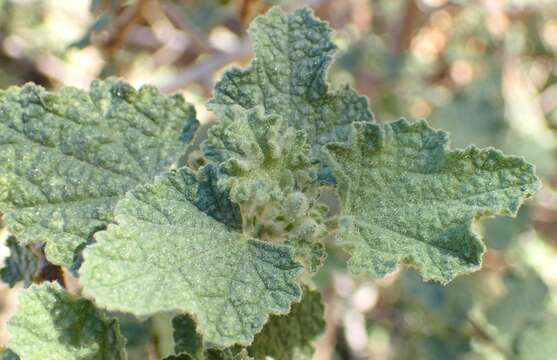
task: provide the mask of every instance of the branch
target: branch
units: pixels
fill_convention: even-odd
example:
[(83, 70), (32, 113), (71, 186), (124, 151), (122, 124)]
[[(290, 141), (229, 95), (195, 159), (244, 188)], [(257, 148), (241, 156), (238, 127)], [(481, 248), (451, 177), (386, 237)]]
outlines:
[(228, 64), (245, 58), (251, 53), (251, 47), (249, 41), (243, 41), (236, 50), (230, 53), (220, 52), (206, 58), (187, 68), (182, 72), (176, 75), (173, 80), (169, 83), (160, 87), (161, 92), (171, 93), (183, 88), (192, 83), (196, 83), (211, 82), (212, 75), (218, 70)]

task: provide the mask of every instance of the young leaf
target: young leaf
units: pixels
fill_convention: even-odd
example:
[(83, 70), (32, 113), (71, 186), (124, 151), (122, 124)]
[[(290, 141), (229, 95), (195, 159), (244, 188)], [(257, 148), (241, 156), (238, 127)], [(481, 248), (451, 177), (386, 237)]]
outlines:
[(313, 358), (314, 350), (313, 344), (317, 337), (321, 335), (324, 331), (325, 326), (324, 315), (324, 307), (321, 301), (320, 292), (304, 288), (304, 295), (301, 302), (293, 305), (290, 314), (283, 316), (272, 316), (261, 332), (256, 336), (254, 341), (247, 351), (256, 359), (265, 359), (269, 357), (276, 360), (283, 360), (296, 359), (301, 360), (306, 359), (310, 360)]
[(12, 336), (9, 342), (9, 347), (23, 359), (66, 360), (105, 359), (110, 360), (122, 360), (126, 358), (124, 347), (125, 341), (120, 332), (117, 320), (108, 318), (102, 313), (98, 311), (90, 301), (73, 297), (55, 283), (44, 283), (40, 285), (34, 285), (23, 291), (20, 300), (19, 310), (8, 323), (8, 329)]
[(209, 160), (219, 165), (222, 173), (218, 184), (223, 188), (229, 190), (231, 199), (240, 205), (243, 222), (243, 231), (246, 236), (277, 242), (287, 241), (296, 248), (296, 257), (302, 261), (308, 271), (315, 272), (325, 257), (324, 247), (321, 242), (328, 233), (325, 223), (327, 207), (318, 201), (319, 187), (315, 177), (316, 171), (310, 159), (310, 147), (306, 140), (305, 132), (289, 127), (285, 121), (277, 115), (265, 115), (262, 107), (246, 110), (238, 106), (232, 106), (225, 112), (226, 116), (209, 130), (208, 138), (203, 145), (204, 153)]
[(396, 268), (397, 264), (402, 263), (416, 267), (424, 278), (446, 283), (459, 274), (478, 270), (485, 247), (479, 236), (473, 229), (474, 222), (481, 217), (497, 215), (515, 215), (522, 202), (539, 189), (539, 181), (534, 174), (533, 166), (518, 157), (507, 157), (497, 150), (470, 147), (465, 150), (449, 150), (447, 133), (429, 128), (425, 121), (414, 123), (402, 120), (390, 124), (354, 123), (350, 142), (327, 145), (326, 158), (338, 181), (338, 189), (343, 202), (342, 241), (352, 255), (349, 265), (354, 272), (365, 271), (377, 276), (382, 276)]
[(46, 254), (50, 262), (67, 266), (74, 264), (76, 249), (91, 239), (94, 232), (105, 227), (111, 219), (114, 205), (125, 192), (167, 170), (170, 164), (180, 156), (184, 147), (182, 140), (189, 140), (198, 126), (193, 107), (185, 102), (181, 96), (162, 96), (154, 87), (146, 86), (137, 91), (121, 80), (93, 81), (89, 92), (67, 87), (56, 93), (49, 93), (32, 84), (0, 91), (0, 202), (0, 211), (4, 212), (9, 229), (23, 245), (46, 240)]
[(80, 273), (85, 295), (95, 299), (97, 304), (108, 309), (133, 313), (138, 316), (146, 316), (165, 311), (178, 311), (191, 314), (198, 321), (198, 330), (206, 342), (222, 346), (251, 343), (254, 335), (260, 330), (270, 314), (288, 313), (291, 302), (299, 300), (301, 290), (296, 281), (303, 267), (294, 261), (291, 248), (244, 238), (240, 233), (201, 211), (195, 205), (201, 195), (195, 174), (185, 167), (156, 178), (155, 182), (140, 186), (130, 192), (117, 205), (115, 211), (115, 223), (106, 230), (95, 235), (96, 243), (84, 250), (84, 264)]
[(255, 58), (246, 70), (234, 69), (228, 71), (216, 85), (214, 91), (214, 97), (209, 103), (209, 108), (222, 117), (231, 105), (239, 105), (247, 110), (262, 104), (267, 114), (278, 114), (285, 117), (289, 125), (307, 132), (309, 143), (315, 145), (314, 151), (321, 145), (331, 141), (340, 141), (348, 134), (351, 121), (372, 121), (373, 117), (368, 107), (367, 99), (346, 86), (334, 91), (329, 91), (326, 79), (326, 71), (336, 47), (330, 40), (330, 29), (327, 24), (315, 18), (310, 9), (301, 9), (288, 15), (277, 7), (268, 11), (266, 15), (257, 17), (248, 30), (254, 42)]
[(284, 120), (277, 115), (265, 115), (261, 106), (247, 111), (237, 106), (228, 109), (225, 117), (223, 116), (218, 123), (209, 130), (208, 137), (203, 146), (205, 156), (213, 162), (219, 164), (224, 172), (220, 185), (230, 190), (231, 199), (237, 203), (253, 200), (258, 202), (281, 201), (288, 194), (295, 191), (303, 191), (316, 185), (312, 175), (313, 168), (309, 156), (310, 148), (306, 140), (305, 132), (296, 130), (288, 125)]

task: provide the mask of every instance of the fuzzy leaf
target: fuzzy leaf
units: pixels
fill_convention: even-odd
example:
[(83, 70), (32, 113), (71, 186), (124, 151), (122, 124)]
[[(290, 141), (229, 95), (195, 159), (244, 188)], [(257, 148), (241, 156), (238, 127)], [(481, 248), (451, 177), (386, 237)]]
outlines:
[(303, 190), (312, 184), (312, 164), (309, 157), (310, 148), (306, 141), (305, 132), (296, 130), (288, 125), (284, 120), (277, 115), (265, 115), (262, 107), (257, 107), (252, 110), (247, 111), (237, 106), (228, 109), (226, 116), (221, 118), (219, 122), (209, 130), (208, 138), (203, 145), (205, 156), (210, 160), (221, 165), (226, 176), (221, 179), (221, 185), (231, 190), (230, 196), (233, 201), (239, 203), (252, 199), (262, 202), (282, 200), (286, 194), (298, 190)]
[(221, 118), (219, 122), (209, 130), (208, 138), (203, 145), (204, 153), (208, 159), (219, 166), (220, 171), (219, 186), (230, 191), (230, 199), (240, 205), (243, 222), (243, 231), (246, 236), (278, 242), (287, 241), (296, 248), (296, 258), (302, 261), (309, 272), (315, 272), (322, 263), (326, 253), (321, 242), (328, 233), (325, 223), (327, 207), (318, 201), (319, 187), (316, 178), (316, 171), (310, 159), (310, 147), (306, 140), (305, 132), (289, 127), (285, 121), (277, 115), (265, 115), (262, 107), (246, 110), (238, 106), (232, 106), (226, 112), (226, 117)]
[(373, 117), (369, 109), (366, 98), (357, 94), (354, 90), (347, 86), (330, 92), (326, 79), (326, 71), (336, 47), (330, 40), (330, 29), (327, 24), (315, 18), (309, 9), (302, 9), (286, 15), (280, 8), (273, 8), (266, 15), (257, 17), (250, 27), (249, 32), (254, 42), (255, 58), (246, 70), (233, 69), (226, 72), (221, 81), (216, 84), (214, 91), (214, 97), (209, 103), (209, 108), (222, 117), (231, 105), (239, 105), (247, 110), (259, 105), (263, 105), (266, 113), (284, 116), (290, 126), (307, 131), (309, 143), (315, 145), (314, 151), (322, 144), (332, 141), (341, 141), (348, 133), (350, 128), (349, 124), (354, 121), (372, 121)]
[(477, 219), (496, 215), (515, 216), (521, 204), (539, 188), (539, 181), (534, 174), (533, 166), (518, 157), (506, 156), (494, 149), (479, 149), (473, 146), (463, 150), (449, 150), (447, 133), (429, 128), (425, 121), (414, 123), (402, 120), (389, 124), (355, 123), (350, 142), (329, 145), (325, 156), (338, 181), (338, 189), (343, 202), (342, 244), (348, 248), (352, 256), (348, 264), (354, 272), (368, 272), (378, 277), (392, 271), (401, 263), (416, 267), (424, 278), (446, 283), (459, 274), (472, 272), (480, 267), (485, 247), (473, 226)]
[(303, 359), (311, 360), (313, 358), (314, 350), (313, 344), (317, 337), (323, 333), (325, 328), (324, 313), (324, 307), (321, 301), (320, 292), (306, 288), (301, 302), (293, 305), (292, 310), (288, 315), (282, 316), (272, 316), (261, 332), (256, 336), (252, 345), (248, 348), (248, 352), (256, 359), (265, 359), (269, 357), (276, 360)]
[(146, 316), (165, 311), (178, 311), (191, 314), (198, 321), (198, 330), (206, 342), (222, 346), (236, 344), (249, 344), (271, 314), (288, 313), (291, 302), (299, 300), (301, 290), (296, 282), (302, 266), (293, 260), (291, 248), (244, 238), (240, 233), (201, 211), (194, 205), (201, 195), (195, 174), (186, 168), (167, 173), (148, 185), (140, 186), (128, 193), (115, 208), (115, 224), (109, 225), (107, 230), (94, 235), (97, 242), (85, 249), (81, 278), (85, 295), (94, 298), (99, 306), (112, 310), (129, 312), (139, 316)]
[(19, 310), (8, 323), (8, 329), (12, 336), (9, 342), (9, 347), (23, 359), (64, 360), (80, 360), (97, 359), (116, 360), (125, 359), (125, 341), (120, 332), (117, 320), (108, 318), (102, 313), (98, 311), (90, 301), (73, 297), (55, 283), (44, 283), (40, 285), (34, 285), (23, 291), (20, 300)]
[(121, 80), (93, 81), (89, 92), (67, 87), (55, 93), (49, 93), (32, 84), (0, 91), (0, 210), (6, 214), (6, 222), (11, 231), (22, 244), (45, 241), (47, 258), (53, 263), (71, 266), (74, 262), (76, 249), (91, 239), (94, 232), (105, 227), (111, 219), (114, 205), (123, 194), (137, 185), (150, 180), (157, 174), (167, 170), (183, 151), (184, 145), (180, 140), (190, 140), (198, 125), (193, 108), (180, 96), (162, 96), (154, 87), (146, 86), (137, 91)]

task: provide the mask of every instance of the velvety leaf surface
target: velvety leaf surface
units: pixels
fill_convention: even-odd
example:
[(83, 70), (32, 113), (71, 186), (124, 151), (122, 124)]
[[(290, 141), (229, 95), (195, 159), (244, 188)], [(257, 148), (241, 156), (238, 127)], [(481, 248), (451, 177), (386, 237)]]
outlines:
[(275, 360), (304, 359), (312, 360), (314, 352), (313, 342), (323, 333), (325, 328), (324, 311), (320, 293), (317, 291), (304, 288), (304, 295), (301, 302), (293, 305), (291, 311), (288, 315), (280, 316), (272, 316), (261, 332), (256, 336), (252, 345), (248, 348), (248, 352), (256, 359), (266, 359), (268, 356)]
[(350, 123), (354, 121), (369, 121), (373, 119), (365, 97), (359, 95), (348, 86), (333, 91), (329, 91), (326, 79), (326, 71), (336, 47), (330, 40), (330, 29), (327, 24), (315, 18), (309, 9), (302, 9), (286, 15), (280, 8), (272, 8), (266, 15), (257, 17), (248, 30), (254, 42), (255, 58), (246, 70), (234, 69), (227, 72), (215, 86), (214, 97), (209, 104), (209, 108), (221, 116), (229, 106), (236, 104), (249, 109), (262, 104), (267, 114), (278, 114), (285, 117), (289, 125), (306, 131), (310, 144), (325, 144), (326, 142), (343, 139), (348, 133)]
[(191, 314), (198, 323), (198, 330), (206, 342), (222, 346), (251, 343), (254, 335), (261, 330), (269, 315), (287, 313), (292, 302), (298, 300), (301, 294), (296, 280), (303, 267), (294, 261), (291, 248), (244, 238), (236, 231), (201, 211), (194, 205), (200, 195), (195, 176), (187, 167), (159, 177), (152, 183), (138, 187), (129, 193), (117, 205), (115, 211), (115, 224), (109, 225), (107, 230), (96, 234), (97, 243), (85, 248), (81, 279), (85, 295), (95, 299), (99, 306), (112, 310), (129, 312), (139, 316), (148, 316), (158, 312), (175, 310)]
[(185, 102), (182, 96), (162, 96), (154, 87), (146, 86), (137, 91), (121, 80), (93, 81), (89, 93), (68, 86), (55, 93), (49, 93), (32, 84), (0, 91), (0, 211), (4, 212), (10, 230), (22, 244), (46, 240), (46, 256), (53, 263), (71, 266), (75, 260), (75, 250), (91, 238), (94, 232), (105, 227), (112, 217), (113, 206), (125, 192), (166, 170), (183, 153), (184, 145), (181, 140), (189, 140), (198, 126), (193, 107)]
[(204, 153), (209, 160), (218, 165), (222, 176), (219, 179), (219, 186), (230, 191), (230, 198), (240, 205), (243, 222), (243, 231), (246, 236), (278, 242), (287, 241), (297, 249), (296, 257), (301, 260), (310, 272), (316, 271), (323, 261), (325, 254), (321, 241), (328, 233), (325, 223), (327, 207), (318, 201), (319, 187), (316, 178), (316, 169), (310, 160), (310, 147), (306, 140), (305, 132), (289, 127), (285, 121), (277, 115), (265, 115), (262, 106), (247, 110), (235, 105), (228, 109), (225, 116), (209, 130), (208, 138), (203, 145)]
[(23, 359), (63, 360), (122, 360), (126, 358), (124, 349), (125, 341), (120, 332), (117, 320), (108, 318), (96, 309), (94, 305), (88, 300), (75, 298), (55, 283), (44, 283), (40, 285), (34, 285), (23, 291), (20, 300), (19, 310), (8, 323), (8, 329), (12, 336), (9, 342), (9, 347)]
[(220, 165), (226, 175), (221, 179), (222, 186), (231, 189), (231, 199), (238, 203), (253, 199), (263, 202), (282, 199), (286, 194), (296, 190), (303, 190), (311, 185), (312, 180), (312, 164), (309, 157), (310, 148), (306, 140), (305, 132), (296, 130), (288, 125), (279, 115), (265, 115), (262, 107), (257, 107), (252, 110), (245, 110), (237, 105), (228, 109), (225, 116), (221, 118), (217, 124), (210, 128), (207, 139), (203, 145), (205, 156), (210, 160)]
[(330, 144), (325, 156), (338, 181), (338, 189), (343, 201), (342, 244), (348, 248), (352, 256), (348, 264), (354, 272), (368, 272), (378, 277), (392, 271), (401, 263), (415, 267), (424, 278), (446, 283), (459, 274), (478, 270), (485, 247), (473, 226), (478, 218), (497, 215), (515, 216), (519, 206), (539, 188), (539, 180), (535, 177), (533, 166), (518, 157), (506, 156), (494, 149), (479, 149), (473, 146), (463, 150), (449, 150), (447, 133), (430, 129), (424, 121), (415, 123), (402, 120), (390, 124), (354, 123), (350, 142)]

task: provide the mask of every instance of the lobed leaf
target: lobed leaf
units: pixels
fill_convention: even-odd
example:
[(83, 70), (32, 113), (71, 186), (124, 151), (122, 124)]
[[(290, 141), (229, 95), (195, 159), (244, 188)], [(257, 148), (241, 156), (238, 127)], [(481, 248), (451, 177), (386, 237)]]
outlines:
[(32, 285), (21, 294), (19, 310), (8, 323), (8, 329), (12, 336), (9, 342), (9, 348), (23, 359), (66, 360), (88, 360), (92, 359), (115, 360), (121, 360), (126, 359), (125, 350), (125, 341), (120, 332), (117, 320), (108, 318), (102, 312), (98, 311), (90, 301), (73, 297), (55, 283), (44, 283), (40, 285)]
[(137, 91), (120, 80), (93, 81), (89, 93), (68, 86), (55, 93), (48, 93), (38, 86), (32, 84), (0, 91), (0, 198), (0, 211), (5, 213), (9, 229), (23, 245), (40, 241), (46, 241), (46, 254), (50, 262), (70, 267), (76, 259), (76, 250), (92, 239), (92, 234), (110, 223), (114, 206), (125, 192), (163, 172), (180, 156), (184, 148), (182, 141), (189, 141), (198, 125), (193, 108), (180, 96), (162, 96), (154, 87), (146, 86)]
[(352, 255), (348, 265), (355, 272), (368, 272), (378, 277), (392, 271), (401, 263), (416, 267), (424, 278), (446, 283), (459, 274), (470, 272), (479, 269), (485, 247), (473, 226), (479, 218), (497, 215), (514, 216), (523, 201), (537, 191), (539, 184), (532, 166), (519, 157), (506, 156), (494, 149), (479, 149), (473, 146), (463, 150), (449, 150), (447, 133), (429, 128), (425, 121), (414, 123), (401, 120), (390, 124), (355, 123), (349, 142), (328, 145), (324, 157), (338, 180), (338, 189), (343, 202), (343, 213), (341, 239)]
[(201, 211), (194, 205), (202, 194), (196, 184), (196, 175), (185, 167), (156, 178), (155, 182), (140, 186), (128, 193), (115, 208), (115, 224), (109, 225), (107, 230), (96, 234), (97, 243), (85, 248), (81, 279), (85, 295), (94, 299), (99, 306), (112, 310), (129, 312), (139, 316), (146, 316), (165, 311), (178, 311), (191, 314), (196, 320), (199, 332), (207, 342), (222, 347), (237, 344), (249, 344), (271, 314), (283, 314), (289, 312), (292, 301), (298, 301), (301, 295), (297, 279), (303, 267), (294, 261), (291, 248), (245, 238), (240, 233)]
[(351, 123), (355, 121), (372, 121), (373, 117), (369, 109), (366, 98), (357, 94), (354, 90), (347, 86), (330, 91), (326, 79), (326, 71), (336, 47), (330, 40), (331, 30), (327, 24), (315, 18), (310, 10), (306, 8), (288, 14), (275, 6), (263, 16), (257, 17), (248, 29), (254, 43), (255, 57), (247, 69), (233, 69), (226, 72), (221, 80), (215, 85), (214, 97), (207, 106), (220, 117), (224, 117), (230, 106), (238, 105), (248, 110), (262, 104), (266, 114), (277, 114), (284, 117), (290, 126), (306, 131), (309, 143), (315, 145), (314, 153), (326, 142), (343, 140), (349, 132)]

